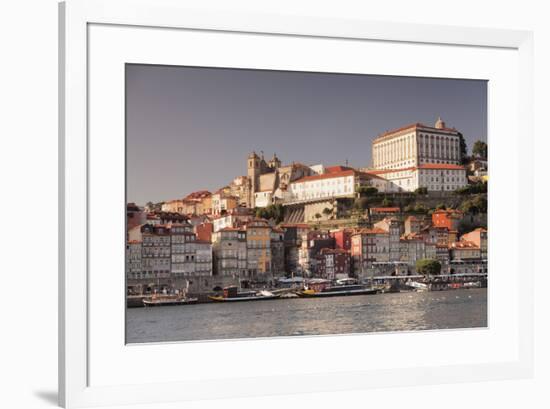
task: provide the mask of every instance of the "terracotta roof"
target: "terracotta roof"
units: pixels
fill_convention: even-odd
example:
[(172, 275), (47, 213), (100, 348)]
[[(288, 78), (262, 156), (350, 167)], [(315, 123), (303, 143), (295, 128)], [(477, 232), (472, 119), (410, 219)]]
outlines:
[(127, 242), (129, 243), (127, 244), (139, 244), (143, 242), (139, 240), (131, 240)]
[(350, 170), (354, 170), (353, 168), (345, 166), (337, 165), (336, 166), (332, 166), (325, 168), (325, 172), (328, 173), (332, 173), (345, 171)]
[(351, 235), (364, 234), (388, 234), (388, 231), (378, 228), (371, 228), (373, 229), (363, 228), (365, 229), (360, 229), (355, 233)]
[(395, 213), (400, 211), (400, 208), (398, 207), (374, 207), (369, 209), (372, 211), (379, 212)]

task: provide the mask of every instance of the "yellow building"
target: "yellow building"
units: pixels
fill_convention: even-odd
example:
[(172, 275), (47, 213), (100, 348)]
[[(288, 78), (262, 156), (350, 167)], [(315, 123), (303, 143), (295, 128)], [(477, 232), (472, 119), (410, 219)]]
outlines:
[(256, 219), (253, 221), (248, 223), (246, 227), (247, 247), (247, 267), (248, 271), (253, 277), (255, 276), (259, 279), (267, 280), (271, 278), (271, 264), (272, 259), (271, 250), (271, 233), (272, 229), (266, 220), (260, 219)]

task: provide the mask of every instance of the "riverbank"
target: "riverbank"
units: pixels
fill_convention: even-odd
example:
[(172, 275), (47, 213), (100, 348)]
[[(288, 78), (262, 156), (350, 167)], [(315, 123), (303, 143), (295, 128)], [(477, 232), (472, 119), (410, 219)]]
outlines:
[[(375, 277), (371, 280), (372, 288), (378, 293), (384, 294), (387, 293), (431, 291), (445, 291), (462, 289), (487, 288), (487, 275), (481, 275), (469, 276), (453, 275), (443, 276), (444, 275), (428, 279), (418, 276), (388, 277)], [(287, 299), (297, 297), (304, 287), (302, 285), (288, 287), (258, 288), (257, 291), (266, 290), (274, 294), (281, 295), (281, 299)], [(144, 307), (143, 300), (151, 297), (151, 294), (143, 294), (139, 295), (127, 295), (127, 308), (137, 308)], [(189, 293), (188, 297), (196, 299), (199, 304), (213, 302), (211, 297), (218, 296), (219, 292), (209, 292), (207, 293)]]

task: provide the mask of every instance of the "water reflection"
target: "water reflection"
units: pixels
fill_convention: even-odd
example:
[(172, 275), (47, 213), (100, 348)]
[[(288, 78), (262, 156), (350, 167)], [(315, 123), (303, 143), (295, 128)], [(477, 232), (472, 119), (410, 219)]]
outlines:
[(168, 307), (131, 309), (127, 310), (127, 339), (129, 343), (224, 339), (259, 337), (360, 333), (382, 331), (401, 331), (439, 329), (487, 327), (487, 292), (485, 288), (442, 292), (408, 293), (386, 294), (318, 299), (292, 299), (220, 304), (216, 303)]

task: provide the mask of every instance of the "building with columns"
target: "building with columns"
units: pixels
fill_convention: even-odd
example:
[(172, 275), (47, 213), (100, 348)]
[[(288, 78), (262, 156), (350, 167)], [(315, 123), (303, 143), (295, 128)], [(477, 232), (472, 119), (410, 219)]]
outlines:
[(420, 123), (416, 123), (383, 133), (373, 140), (372, 145), (373, 167), (377, 169), (394, 169), (415, 167), (425, 164), (453, 164), (457, 165), (461, 163), (460, 134), (455, 128), (447, 128), (444, 121), (439, 118), (436, 122), (434, 128)]
[(444, 122), (439, 118), (433, 127), (417, 123), (384, 133), (373, 140), (372, 147), (373, 168), (363, 170), (367, 173), (378, 176), (389, 182), (385, 191), (392, 192), (413, 191), (419, 188), (425, 188), (430, 191), (450, 192), (468, 185), (468, 181), (465, 167), (461, 165), (462, 158), (461, 149), (461, 135), (455, 128), (447, 128)]

